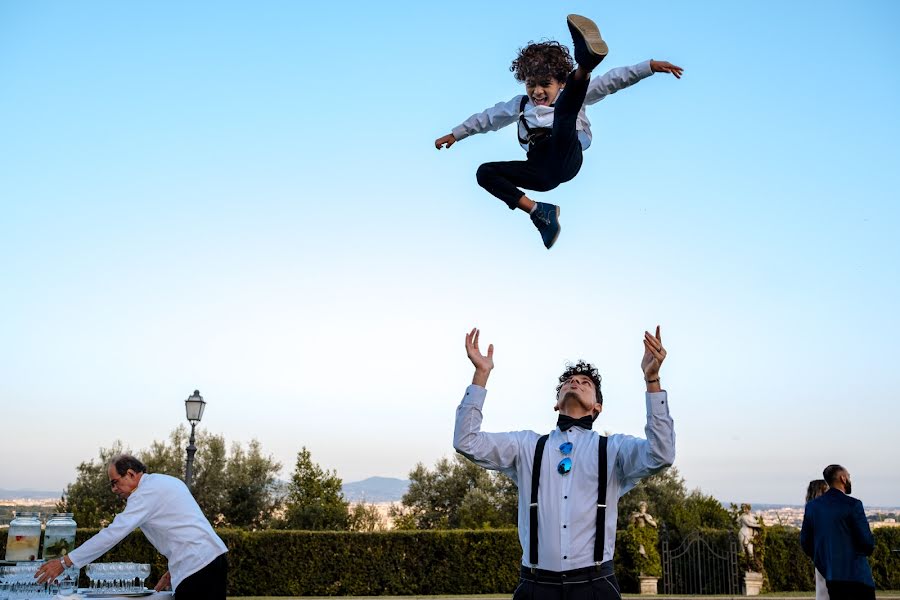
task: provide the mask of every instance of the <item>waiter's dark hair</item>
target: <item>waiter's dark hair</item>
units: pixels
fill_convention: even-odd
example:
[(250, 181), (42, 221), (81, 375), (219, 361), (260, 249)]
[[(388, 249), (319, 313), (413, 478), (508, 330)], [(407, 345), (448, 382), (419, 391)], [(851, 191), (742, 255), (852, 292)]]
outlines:
[(846, 471), (846, 469), (840, 465), (836, 464), (833, 464), (826, 467), (823, 471), (823, 478), (831, 488), (832, 487), (842, 472)]
[(128, 454), (119, 454), (111, 458), (108, 464), (114, 466), (114, 467), (119, 475), (125, 475), (129, 469), (137, 473), (146, 473), (147, 469), (143, 463), (133, 456)]
[(603, 405), (603, 399), (601, 391), (601, 384), (602, 378), (597, 369), (593, 365), (582, 360), (580, 360), (575, 364), (568, 363), (565, 371), (559, 377), (559, 382), (556, 388), (557, 397), (560, 390), (564, 383), (571, 377), (575, 375), (583, 375), (589, 377), (592, 381), (594, 385), (596, 394), (596, 402)]

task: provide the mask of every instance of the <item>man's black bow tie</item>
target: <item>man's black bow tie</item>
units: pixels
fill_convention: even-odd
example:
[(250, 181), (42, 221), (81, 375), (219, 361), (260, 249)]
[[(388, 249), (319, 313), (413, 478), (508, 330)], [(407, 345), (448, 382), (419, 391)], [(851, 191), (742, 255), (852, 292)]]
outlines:
[(561, 431), (566, 431), (571, 428), (576, 426), (588, 430), (592, 430), (593, 420), (591, 415), (587, 415), (577, 419), (571, 417), (567, 415), (559, 415), (557, 425)]

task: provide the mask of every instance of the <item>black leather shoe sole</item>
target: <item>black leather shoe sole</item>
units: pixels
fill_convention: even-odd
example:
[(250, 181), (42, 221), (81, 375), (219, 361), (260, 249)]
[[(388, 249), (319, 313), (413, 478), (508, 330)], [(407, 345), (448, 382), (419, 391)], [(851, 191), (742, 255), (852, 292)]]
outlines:
[[(597, 25), (589, 18), (575, 14), (570, 14), (567, 18), (568, 25), (573, 38), (573, 43), (575, 47), (575, 58), (579, 65), (592, 70), (608, 55), (608, 46), (601, 36)], [(581, 48), (589, 56), (581, 56)]]

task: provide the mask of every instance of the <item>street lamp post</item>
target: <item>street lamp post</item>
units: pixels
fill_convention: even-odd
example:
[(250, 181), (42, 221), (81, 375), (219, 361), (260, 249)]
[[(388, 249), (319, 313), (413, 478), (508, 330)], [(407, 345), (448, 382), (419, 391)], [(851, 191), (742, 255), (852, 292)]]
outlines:
[(187, 449), (187, 456), (185, 474), (185, 483), (190, 488), (192, 481), (192, 467), (195, 451), (196, 453), (195, 438), (195, 425), (200, 422), (202, 417), (206, 403), (197, 389), (193, 394), (185, 400), (186, 416), (191, 425), (191, 432)]

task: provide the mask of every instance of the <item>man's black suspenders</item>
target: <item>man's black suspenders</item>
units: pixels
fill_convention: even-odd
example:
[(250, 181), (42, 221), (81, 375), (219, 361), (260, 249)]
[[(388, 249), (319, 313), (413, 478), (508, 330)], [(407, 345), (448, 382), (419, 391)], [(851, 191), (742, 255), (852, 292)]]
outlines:
[(598, 492), (596, 524), (597, 530), (595, 536), (594, 560), (596, 565), (602, 564), (605, 537), (606, 498), (607, 486), (607, 437), (599, 435), (598, 466)]
[(530, 562), (534, 568), (538, 562), (538, 538), (537, 534), (538, 526), (538, 494), (540, 474), (544, 448), (549, 435), (545, 435), (540, 437), (537, 443), (533, 464), (532, 477), (530, 511)]
[[(607, 437), (600, 435), (598, 445), (598, 492), (594, 557), (595, 564), (598, 565), (602, 563), (605, 538), (606, 498), (607, 486)], [(529, 533), (530, 543), (529, 561), (534, 569), (538, 563), (538, 494), (541, 469), (545, 445), (549, 437), (549, 434), (540, 437), (536, 445), (532, 472)]]

